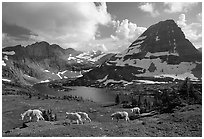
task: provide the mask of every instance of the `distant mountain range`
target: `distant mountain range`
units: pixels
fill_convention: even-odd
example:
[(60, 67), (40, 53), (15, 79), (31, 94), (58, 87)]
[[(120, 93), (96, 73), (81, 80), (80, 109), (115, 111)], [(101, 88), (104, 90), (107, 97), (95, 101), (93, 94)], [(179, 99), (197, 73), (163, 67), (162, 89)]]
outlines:
[(202, 55), (201, 51), (196, 49), (193, 45), (185, 36), (181, 29), (173, 20), (166, 20), (151, 26), (142, 34), (123, 52), (116, 54), (106, 54), (100, 51), (94, 51), (85, 53), (80, 51), (77, 51), (71, 48), (65, 49), (61, 48), (59, 45), (53, 44), (51, 45), (46, 42), (37, 42), (34, 44), (24, 47), (20, 45), (8, 47), (2, 49), (2, 80), (9, 82), (9, 81), (20, 82), (26, 84), (32, 84), (42, 82), (47, 82), (58, 79), (77, 78), (72, 84), (77, 85), (92, 85), (96, 84), (100, 86), (108, 86), (114, 84), (120, 84), (124, 85), (131, 84), (134, 82), (143, 83), (149, 83), (154, 82), (163, 83), (178, 80), (182, 80), (188, 77), (195, 81), (201, 80), (202, 76)]
[(121, 84), (123, 85), (132, 84), (133, 82), (146, 83), (156, 82), (161, 83), (178, 80), (182, 80), (188, 77), (192, 80), (197, 81), (201, 80), (202, 76), (202, 53), (196, 49), (190, 41), (186, 39), (184, 34), (177, 24), (172, 20), (165, 20), (151, 26), (132, 43), (126, 50), (111, 57), (110, 60), (104, 63), (100, 66), (95, 68), (89, 72), (86, 73), (81, 77), (75, 80), (75, 84), (86, 85), (95, 84), (99, 84), (103, 86), (106, 86), (114, 84)]
[(75, 78), (81, 76), (85, 72), (87, 72), (97, 66), (98, 66), (110, 58), (114, 54), (106, 54), (100, 51), (94, 51), (86, 53), (79, 51), (77, 51), (71, 48), (65, 49), (62, 48), (58, 45), (54, 44), (50, 45), (49, 43), (42, 41), (44, 42), (37, 42), (34, 44), (24, 47), (20, 45), (9, 47), (4, 48), (2, 51), (2, 79), (5, 81), (9, 81), (20, 82), (26, 84), (32, 84), (40, 82), (46, 82), (57, 79), (71, 78)]

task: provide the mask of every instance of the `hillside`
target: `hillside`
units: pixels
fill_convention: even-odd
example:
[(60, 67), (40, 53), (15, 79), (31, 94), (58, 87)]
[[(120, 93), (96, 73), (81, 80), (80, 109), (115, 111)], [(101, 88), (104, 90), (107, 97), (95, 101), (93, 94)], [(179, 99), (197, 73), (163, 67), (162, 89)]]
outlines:
[(71, 48), (65, 49), (61, 48), (59, 45), (53, 44), (52, 45), (46, 42), (37, 42), (35, 43), (24, 47), (20, 45), (9, 47), (4, 48), (2, 51), (2, 77), (8, 81), (19, 82), (26, 84), (32, 84), (40, 82), (47, 82), (52, 80), (68, 78), (75, 78), (80, 76), (84, 73), (101, 64), (114, 54), (106, 54), (100, 51), (95, 51), (84, 53), (86, 52), (77, 51)]

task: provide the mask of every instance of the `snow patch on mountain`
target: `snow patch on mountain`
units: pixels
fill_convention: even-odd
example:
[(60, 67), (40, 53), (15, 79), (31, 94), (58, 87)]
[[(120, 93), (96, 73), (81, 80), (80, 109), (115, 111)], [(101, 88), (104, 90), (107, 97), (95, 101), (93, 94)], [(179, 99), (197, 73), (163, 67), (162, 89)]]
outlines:
[(4, 60), (2, 60), (2, 66), (6, 66), (6, 62), (5, 64)]
[(51, 72), (48, 70), (44, 70), (44, 72)]
[(8, 56), (6, 54), (3, 59), (6, 60), (8, 60)]
[(67, 70), (60, 72), (57, 73), (57, 76), (61, 79), (64, 77), (60, 76), (67, 72)]
[(170, 77), (174, 79), (184, 80), (186, 77), (191, 78), (191, 80), (195, 81), (199, 81), (197, 77), (196, 77), (190, 72), (185, 72), (187, 73), (180, 74), (174, 75), (176, 74), (162, 74), (158, 76), (153, 76), (155, 77), (159, 78), (158, 77), (160, 78), (163, 77), (161, 78), (166, 77)]
[(164, 84), (169, 82), (160, 82), (156, 81), (144, 80), (137, 80), (135, 81), (140, 82), (146, 84)]
[(112, 79), (108, 79), (110, 80), (106, 80), (106, 81), (102, 83), (106, 86), (108, 83), (121, 83), (125, 85), (128, 84), (132, 84), (134, 82), (130, 82), (123, 80), (121, 80), (117, 81)]
[(158, 41), (160, 40), (159, 37), (160, 36), (156, 36), (155, 40)]
[(105, 82), (103, 81), (107, 80), (108, 75), (106, 75), (103, 79), (99, 79), (96, 81), (101, 82)]
[(165, 56), (165, 55), (169, 56), (170, 55), (179, 56), (179, 54), (177, 53), (170, 53), (169, 51), (167, 52), (160, 52), (152, 53), (148, 52), (145, 56), (145, 57), (156, 56)]
[(16, 53), (13, 51), (5, 51), (1, 53), (4, 53), (2, 54), (10, 55), (14, 55)]
[(68, 61), (72, 60), (76, 60), (76, 58), (71, 55), (73, 54), (69, 54)]
[(39, 82), (42, 83), (51, 82), (48, 80), (49, 79), (42, 81)]
[(140, 36), (139, 39), (138, 37), (136, 41), (140, 40), (144, 40), (147, 36)]
[(136, 46), (142, 44), (144, 41), (143, 40), (136, 43), (133, 43), (132, 46)]
[(2, 78), (2, 81), (9, 82), (11, 82), (11, 80)]

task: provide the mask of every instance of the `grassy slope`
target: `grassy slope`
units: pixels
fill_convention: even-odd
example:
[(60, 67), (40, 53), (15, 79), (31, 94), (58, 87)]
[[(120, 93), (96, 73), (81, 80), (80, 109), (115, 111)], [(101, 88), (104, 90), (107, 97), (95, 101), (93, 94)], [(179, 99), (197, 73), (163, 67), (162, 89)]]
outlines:
[[(33, 97), (29, 100), (27, 96), (7, 95), (3, 95), (2, 100), (2, 124), (3, 136), (84, 136), (126, 136), (202, 136), (202, 105), (192, 105), (184, 107), (179, 109), (175, 112), (171, 114), (166, 114), (156, 115), (151, 117), (147, 117), (134, 120), (128, 123), (122, 120), (118, 123), (111, 120), (110, 115), (114, 112), (120, 110), (125, 110), (129, 112), (129, 110), (121, 108), (117, 106), (111, 107), (101, 107), (95, 103), (91, 102), (83, 102), (63, 100), (49, 99), (44, 99), (44, 100)], [(29, 126), (25, 128), (19, 129), (15, 129), (10, 132), (4, 133), (4, 132), (14, 128), (22, 126), (23, 122), (20, 119), (20, 114), (29, 108), (40, 108), (39, 107), (46, 108), (44, 109), (52, 108), (54, 112), (58, 117), (58, 121), (54, 122), (49, 122), (41, 121), (37, 123), (35, 121), (28, 124)], [(91, 124), (87, 122), (83, 125), (69, 124), (69, 121), (65, 121), (65, 111), (83, 111), (87, 112), (92, 120)]]

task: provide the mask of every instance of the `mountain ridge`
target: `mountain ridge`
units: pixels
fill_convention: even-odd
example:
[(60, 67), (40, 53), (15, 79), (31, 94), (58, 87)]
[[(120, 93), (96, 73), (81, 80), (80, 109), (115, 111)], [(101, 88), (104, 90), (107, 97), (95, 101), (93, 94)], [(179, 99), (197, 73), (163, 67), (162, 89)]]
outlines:
[[(37, 42), (28, 46), (24, 47), (20, 45), (8, 47), (2, 49), (2, 58), (3, 78), (11, 80), (14, 79), (21, 82), (31, 84), (39, 82), (49, 81), (57, 79), (70, 78), (77, 77), (83, 75), (81, 74), (90, 70), (96, 66), (99, 65), (112, 55), (113, 54), (106, 54), (100, 51), (93, 52), (87, 53), (76, 50), (72, 48), (64, 49), (59, 46), (60, 45), (54, 44), (50, 44), (47, 42), (43, 41), (41, 42)], [(9, 73), (13, 73), (10, 76)]]
[(126, 84), (141, 80), (155, 80), (156, 78), (161, 81), (168, 79), (167, 82), (177, 80), (184, 80), (187, 76), (193, 80), (201, 80), (202, 74), (202, 55), (185, 36), (181, 29), (173, 20), (167, 20), (165, 21), (161, 21), (156, 24), (151, 26), (132, 43), (125, 51), (121, 52), (110, 58), (110, 60), (100, 66), (89, 72), (75, 81), (76, 83), (85, 84), (88, 80), (92, 83), (107, 85), (109, 83), (119, 83)]

